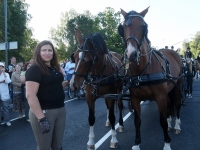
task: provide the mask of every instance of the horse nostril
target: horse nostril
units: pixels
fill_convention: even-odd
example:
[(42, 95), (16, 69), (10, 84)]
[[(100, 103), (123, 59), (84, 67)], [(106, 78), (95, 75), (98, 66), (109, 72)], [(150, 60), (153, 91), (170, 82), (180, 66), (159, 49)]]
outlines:
[(134, 62), (135, 62), (137, 57), (137, 53), (138, 52), (134, 51), (130, 54), (129, 61)]

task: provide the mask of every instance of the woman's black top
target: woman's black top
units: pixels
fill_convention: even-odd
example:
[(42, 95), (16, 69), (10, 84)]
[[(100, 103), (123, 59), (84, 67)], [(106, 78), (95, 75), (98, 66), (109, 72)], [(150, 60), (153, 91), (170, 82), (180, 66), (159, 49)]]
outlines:
[(62, 84), (63, 80), (63, 74), (59, 71), (52, 67), (48, 67), (50, 75), (47, 75), (43, 74), (39, 67), (36, 65), (32, 65), (26, 72), (25, 76), (26, 80), (27, 81), (31, 81), (39, 83), (39, 88), (37, 94), (38, 99), (42, 109), (51, 109), (60, 108), (64, 106), (64, 102), (65, 96)]

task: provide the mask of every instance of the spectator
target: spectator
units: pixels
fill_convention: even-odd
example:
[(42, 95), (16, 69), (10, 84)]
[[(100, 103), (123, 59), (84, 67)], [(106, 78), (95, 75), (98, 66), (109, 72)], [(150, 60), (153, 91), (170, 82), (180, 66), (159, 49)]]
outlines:
[(64, 64), (63, 67), (64, 69), (65, 67), (68, 62), (68, 58), (67, 57), (63, 63)]
[(28, 104), (28, 102), (25, 96), (26, 95), (25, 88), (25, 74), (28, 68), (29, 69), (31, 67), (31, 63), (30, 62), (26, 62), (28, 63), (25, 63), (24, 67), (24, 71), (21, 72), (20, 76), (20, 80), (22, 84), (21, 89), (21, 95), (22, 101), (24, 105), (25, 115), (26, 121), (30, 122), (28, 112), (29, 114), (29, 108), (30, 108)]
[(65, 80), (70, 81), (71, 77), (72, 79), (73, 72), (74, 74), (75, 62), (74, 64), (70, 58), (70, 61), (66, 64), (65, 68), (66, 76)]
[(190, 47), (187, 47), (185, 54), (185, 58), (190, 58), (190, 60), (193, 56), (192, 52), (190, 51)]
[(168, 46), (165, 46), (165, 49), (168, 49)]
[(62, 62), (60, 65), (60, 69), (63, 75), (64, 78), (66, 75), (64, 68), (63, 69), (64, 64)]
[(66, 116), (66, 112), (64, 102), (65, 96), (62, 84), (63, 80), (63, 76), (60, 71), (60, 67), (58, 63), (57, 55), (55, 49), (53, 45), (50, 41), (41, 41), (37, 46), (34, 53), (34, 59), (33, 57), (34, 62), (31, 67), (27, 70), (25, 75), (26, 81), (26, 97), (28, 101), (30, 108), (29, 114), (31, 126), (37, 143), (37, 149), (42, 150), (62, 150), (62, 141), (64, 133)]
[(197, 58), (197, 60), (200, 64), (200, 52), (199, 51)]
[(9, 111), (10, 97), (8, 85), (11, 82), (9, 74), (5, 72), (5, 64), (2, 62), (0, 62), (0, 108), (1, 106), (3, 110), (2, 112), (3, 116), (1, 114), (1, 110), (0, 113), (0, 122), (2, 122), (1, 118), (3, 117), (5, 119), (3, 120), (4, 122), (7, 126), (11, 126), (11, 124), (9, 118)]
[(10, 62), (11, 60), (11, 62), (8, 67), (8, 72), (10, 76), (10, 79), (12, 74), (15, 70), (16, 60), (16, 58), (15, 57), (11, 57)]
[(24, 63), (22, 62), (17, 63), (21, 66), (21, 71), (24, 71)]
[(194, 76), (195, 78), (196, 71), (194, 65), (193, 65), (191, 60), (188, 58), (186, 60), (186, 67), (185, 72), (187, 80), (187, 94), (188, 98), (192, 98), (192, 94), (193, 88), (192, 89), (193, 81)]
[(68, 92), (66, 93), (68, 93), (68, 97), (72, 98), (70, 94), (70, 87), (67, 85), (69, 85), (69, 83), (71, 79), (74, 72), (75, 65), (76, 64), (72, 62), (71, 57), (70, 60), (66, 65), (65, 68), (66, 76), (65, 81), (66, 79), (66, 85), (64, 85), (69, 87), (68, 88)]
[(22, 84), (20, 80), (21, 68), (21, 67), (18, 63), (15, 67), (15, 71), (16, 69), (15, 73), (14, 71), (11, 77), (12, 84), (13, 88), (13, 111), (18, 112), (19, 114), (19, 119), (21, 119), (23, 117), (22, 112), (24, 108), (24, 105), (22, 101), (21, 92), (21, 88)]
[(171, 46), (171, 50), (174, 50), (174, 46)]

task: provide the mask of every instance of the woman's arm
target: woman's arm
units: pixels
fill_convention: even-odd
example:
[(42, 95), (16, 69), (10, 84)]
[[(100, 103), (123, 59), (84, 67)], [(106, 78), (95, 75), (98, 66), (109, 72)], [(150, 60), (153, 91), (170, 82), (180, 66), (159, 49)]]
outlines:
[(35, 114), (38, 119), (40, 119), (44, 117), (45, 117), (44, 113), (43, 113), (38, 99), (37, 94), (39, 87), (39, 83), (31, 81), (26, 81), (26, 97), (28, 101), (31, 111)]
[(65, 80), (67, 81), (63, 81), (62, 83), (63, 89), (67, 88), (68, 84), (69, 86), (69, 81)]

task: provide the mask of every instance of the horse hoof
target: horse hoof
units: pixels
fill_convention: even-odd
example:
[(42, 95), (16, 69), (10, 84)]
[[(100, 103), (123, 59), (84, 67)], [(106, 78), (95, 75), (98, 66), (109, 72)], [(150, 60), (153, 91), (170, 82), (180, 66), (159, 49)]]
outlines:
[(181, 130), (176, 129), (175, 132), (175, 134), (180, 134), (181, 132)]
[(95, 150), (95, 146), (93, 145), (87, 145), (87, 150)]
[(134, 145), (132, 148), (132, 150), (140, 150), (140, 149), (139, 145)]
[(110, 142), (110, 148), (114, 149), (117, 148), (117, 143), (114, 143)]
[(106, 122), (105, 126), (108, 127), (110, 127), (110, 122)]
[(125, 131), (123, 126), (119, 126), (121, 127), (118, 127), (118, 132), (122, 133), (123, 132)]
[(171, 128), (168, 127), (168, 131), (171, 131)]

